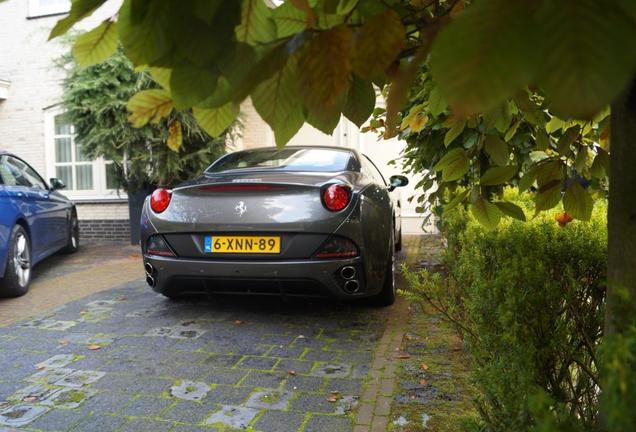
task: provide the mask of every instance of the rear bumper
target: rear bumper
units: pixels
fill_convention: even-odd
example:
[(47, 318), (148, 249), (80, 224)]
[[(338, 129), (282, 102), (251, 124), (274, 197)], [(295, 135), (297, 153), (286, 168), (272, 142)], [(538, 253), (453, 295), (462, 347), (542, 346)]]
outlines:
[[(368, 292), (364, 274), (363, 261), (361, 257), (348, 259), (328, 260), (257, 261), (243, 261), (186, 259), (151, 255), (144, 255), (144, 264), (148, 273), (149, 269), (147, 263), (151, 265), (152, 287), (158, 293), (175, 293), (191, 291), (207, 291), (223, 293), (252, 294), (267, 294), (309, 296), (327, 296), (343, 300), (373, 296), (378, 292)], [(353, 279), (359, 283), (359, 290), (354, 293), (347, 292), (344, 288), (346, 281), (340, 274), (341, 268), (351, 266), (357, 270)]]

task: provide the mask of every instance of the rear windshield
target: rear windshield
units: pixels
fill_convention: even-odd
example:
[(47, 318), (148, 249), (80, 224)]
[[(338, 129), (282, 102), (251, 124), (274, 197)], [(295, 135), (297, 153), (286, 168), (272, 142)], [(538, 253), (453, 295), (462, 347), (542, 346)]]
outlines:
[(290, 148), (288, 149), (264, 149), (243, 151), (230, 154), (218, 160), (207, 169), (205, 173), (217, 173), (234, 170), (252, 170), (305, 171), (320, 172), (324, 171), (331, 172), (350, 170), (356, 166), (354, 156), (350, 151), (341, 150), (306, 148), (308, 149)]

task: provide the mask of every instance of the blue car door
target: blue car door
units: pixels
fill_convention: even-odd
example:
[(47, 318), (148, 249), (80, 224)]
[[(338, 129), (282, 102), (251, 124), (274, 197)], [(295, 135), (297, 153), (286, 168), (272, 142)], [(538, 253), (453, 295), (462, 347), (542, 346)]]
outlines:
[(27, 219), (31, 232), (32, 255), (36, 261), (49, 254), (63, 245), (67, 238), (68, 232), (68, 220), (70, 209), (66, 203), (51, 199), (47, 185), (37, 173), (25, 162), (13, 156), (5, 155), (0, 158), (0, 164), (5, 185), (5, 191)]

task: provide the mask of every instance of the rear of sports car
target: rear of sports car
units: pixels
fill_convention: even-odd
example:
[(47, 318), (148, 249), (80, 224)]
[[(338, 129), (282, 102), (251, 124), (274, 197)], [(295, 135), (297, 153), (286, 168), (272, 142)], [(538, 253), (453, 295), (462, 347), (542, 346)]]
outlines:
[(331, 297), (342, 299), (378, 296), (387, 276), (387, 260), (392, 258), (390, 216), (385, 209), (375, 203), (372, 189), (358, 184), (359, 173), (344, 171), (339, 173), (319, 172), (273, 172), (249, 170), (245, 173), (207, 176), (172, 190), (159, 189), (147, 199), (142, 214), (142, 247), (147, 280), (154, 290), (172, 298), (190, 292), (203, 292)]

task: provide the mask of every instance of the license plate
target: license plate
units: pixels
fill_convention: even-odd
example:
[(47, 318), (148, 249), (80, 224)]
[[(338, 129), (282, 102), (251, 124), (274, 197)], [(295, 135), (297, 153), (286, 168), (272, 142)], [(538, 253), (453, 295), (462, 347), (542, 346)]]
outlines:
[(280, 236), (205, 236), (204, 243), (204, 253), (229, 253), (246, 254), (253, 253), (276, 254), (280, 253)]

